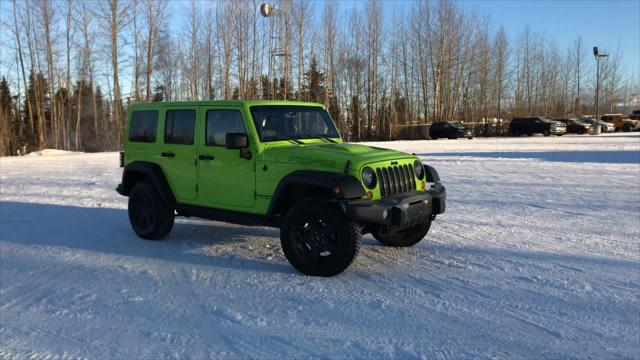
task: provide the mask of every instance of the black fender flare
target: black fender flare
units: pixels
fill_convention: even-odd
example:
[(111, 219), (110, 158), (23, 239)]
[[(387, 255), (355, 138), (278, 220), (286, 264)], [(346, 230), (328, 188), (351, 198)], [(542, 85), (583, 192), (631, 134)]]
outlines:
[(176, 199), (172, 192), (171, 188), (160, 166), (154, 163), (142, 161), (134, 161), (125, 166), (122, 178), (122, 182), (117, 189), (121, 195), (128, 196), (130, 192), (135, 185), (135, 183), (143, 179), (150, 181), (154, 185), (160, 196), (163, 203), (172, 205), (176, 203)]
[(318, 171), (306, 170), (301, 170), (292, 172), (281, 179), (274, 192), (267, 211), (267, 217), (270, 218), (279, 213), (283, 206), (291, 205), (296, 196), (295, 189), (313, 189), (313, 194), (319, 196), (324, 196), (339, 200), (360, 199), (367, 194), (366, 193), (360, 181), (355, 177), (351, 175), (342, 173)]
[(439, 174), (436, 170), (436, 169), (424, 162), (422, 162), (423, 167), (425, 171), (425, 178), (426, 182), (431, 183), (440, 183), (441, 180)]

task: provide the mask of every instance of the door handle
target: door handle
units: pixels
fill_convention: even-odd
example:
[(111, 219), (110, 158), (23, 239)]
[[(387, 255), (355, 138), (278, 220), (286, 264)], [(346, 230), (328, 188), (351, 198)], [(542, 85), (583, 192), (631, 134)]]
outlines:
[(214, 156), (206, 154), (202, 154), (204, 155), (199, 155), (198, 158), (200, 160), (205, 160), (209, 161), (210, 160), (214, 160)]
[(174, 158), (175, 156), (175, 154), (171, 152), (162, 152), (161, 155), (162, 157), (167, 158)]

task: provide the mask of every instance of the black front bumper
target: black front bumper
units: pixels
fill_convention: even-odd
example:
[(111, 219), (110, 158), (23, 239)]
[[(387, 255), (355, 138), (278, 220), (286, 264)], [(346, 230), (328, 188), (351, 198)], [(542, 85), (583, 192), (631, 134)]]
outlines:
[(425, 222), (430, 218), (445, 211), (446, 189), (439, 183), (437, 183), (429, 189), (425, 191), (418, 191), (398, 194), (379, 200), (351, 200), (344, 203), (346, 213), (355, 220), (367, 224), (381, 226), (388, 230), (400, 230)]

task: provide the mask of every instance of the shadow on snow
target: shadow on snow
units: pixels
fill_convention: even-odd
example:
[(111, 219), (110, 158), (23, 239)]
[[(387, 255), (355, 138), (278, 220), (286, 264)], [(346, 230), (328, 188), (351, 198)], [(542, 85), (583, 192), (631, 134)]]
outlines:
[[(137, 237), (130, 226), (126, 210), (103, 208), (90, 208), (32, 203), (0, 202), (0, 241), (47, 246), (54, 246), (126, 256), (132, 256), (186, 263), (200, 266), (223, 267), (233, 269), (298, 274), (288, 263), (274, 263), (255, 258), (218, 256), (210, 254), (196, 254), (192, 252), (193, 248), (183, 246), (185, 241), (192, 241), (201, 244), (219, 244), (240, 243), (250, 241), (248, 237), (255, 236), (269, 238), (279, 247), (278, 230), (270, 228), (238, 226), (219, 226), (217, 222), (190, 223), (176, 222), (173, 231), (164, 241), (146, 241)], [(503, 249), (489, 249), (425, 241), (417, 245), (424, 255), (438, 253), (444, 257), (456, 257), (464, 254), (470, 257), (477, 255), (489, 256), (502, 261), (506, 259), (523, 259), (554, 263), (572, 263), (580, 267), (589, 264), (619, 268), (638, 269), (638, 264), (631, 261), (601, 258), (586, 256), (580, 257), (576, 256)], [(367, 247), (381, 246), (378, 242), (367, 237), (363, 241), (363, 245)], [(439, 236), (447, 238), (446, 234)]]
[(515, 151), (493, 152), (446, 152), (422, 153), (417, 155), (421, 157), (467, 157), (490, 158), (521, 159), (531, 158), (551, 162), (599, 163), (626, 164), (640, 164), (640, 152), (636, 151), (622, 150), (617, 151), (553, 151), (525, 152)]
[(159, 241), (149, 241), (140, 239), (131, 229), (126, 210), (103, 208), (90, 208), (32, 203), (0, 202), (0, 241), (47, 246), (57, 246), (124, 256), (132, 256), (187, 263), (200, 266), (216, 266), (238, 269), (286, 273), (295, 273), (294, 269), (285, 263), (281, 264), (254, 259), (226, 257), (207, 254), (195, 254), (189, 251), (194, 249), (184, 247), (184, 240), (190, 240), (202, 244), (235, 242), (240, 243), (247, 240), (247, 236), (256, 236), (277, 237), (277, 229), (249, 227), (230, 227), (216, 226), (216, 223), (205, 224), (176, 222), (172, 231), (166, 239)]

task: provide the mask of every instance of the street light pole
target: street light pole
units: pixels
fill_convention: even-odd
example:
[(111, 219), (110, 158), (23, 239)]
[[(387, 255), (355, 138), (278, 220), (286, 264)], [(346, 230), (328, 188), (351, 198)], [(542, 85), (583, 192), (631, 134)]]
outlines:
[[(288, 55), (285, 49), (276, 48), (280, 45), (281, 41), (277, 34), (275, 34), (277, 30), (275, 27), (273, 15), (282, 15), (283, 11), (279, 9), (276, 9), (274, 5), (267, 3), (260, 4), (260, 12), (263, 17), (267, 18), (271, 17), (269, 48), (269, 73), (268, 77), (270, 78), (270, 90), (271, 94), (269, 96), (270, 99), (275, 99), (277, 95), (277, 86), (275, 72), (275, 57), (284, 57), (285, 63), (287, 60), (286, 58)], [(285, 91), (284, 100), (287, 100)], [(285, 71), (285, 82), (286, 80), (286, 69)], [(276, 44), (274, 45), (274, 40)]]
[(597, 66), (596, 83), (595, 106), (595, 119), (596, 119), (592, 133), (594, 135), (599, 135), (601, 132), (601, 127), (599, 123), (598, 124), (599, 118), (598, 120), (599, 114), (599, 88), (600, 84), (599, 79), (600, 59), (609, 56), (606, 54), (600, 54), (597, 46), (593, 48), (593, 52), (596, 60)]

